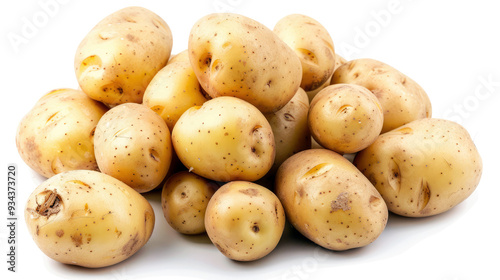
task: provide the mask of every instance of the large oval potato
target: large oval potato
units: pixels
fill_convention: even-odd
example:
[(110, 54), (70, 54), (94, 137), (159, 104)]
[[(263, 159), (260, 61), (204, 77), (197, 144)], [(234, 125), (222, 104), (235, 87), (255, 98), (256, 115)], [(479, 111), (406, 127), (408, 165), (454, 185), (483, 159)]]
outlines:
[(311, 91), (316, 89), (327, 82), (331, 77), (334, 71), (335, 63), (335, 53), (333, 41), (326, 28), (316, 20), (305, 15), (297, 14), (291, 14), (280, 19), (276, 24), (273, 30), (299, 57), (302, 65), (302, 74), (301, 87), (306, 91)]
[(365, 148), (372, 143), (373, 143), (380, 133), (383, 125), (383, 112), (379, 101), (370, 91), (363, 87), (352, 84), (335, 84), (327, 87), (321, 91), (316, 95), (311, 103), (308, 118), (308, 122), (312, 135), (317, 142), (322, 146), (342, 154), (347, 153), (355, 153)]
[(23, 118), (18, 126), (16, 137), (16, 143), (19, 154), (26, 164), (38, 173), (47, 178), (62, 172), (76, 169), (97, 170), (97, 165), (94, 153), (94, 134), (97, 123), (108, 108), (102, 104), (91, 99), (79, 90), (69, 89), (59, 89), (52, 91), (41, 97), (34, 106)]
[(102, 117), (97, 126), (94, 140), (96, 161), (101, 172), (112, 176), (122, 181), (140, 193), (149, 191), (157, 187), (162, 181), (166, 175), (172, 160), (172, 147), (170, 133), (166, 124), (160, 116), (142, 104), (130, 103), (125, 103), (112, 108)]
[(336, 70), (332, 78), (332, 84), (345, 83), (356, 84), (364, 87), (371, 91), (378, 99), (382, 106), (384, 113), (384, 123), (382, 133), (389, 131), (417, 119), (430, 118), (432, 114), (432, 110), (430, 101), (425, 91), (414, 81), (396, 69), (382, 62), (371, 59), (357, 59), (345, 63)]
[(470, 196), (478, 185), (482, 172), (482, 160), (468, 132), (461, 125), (447, 120), (435, 119), (422, 119), (411, 122), (404, 126), (383, 134), (370, 146), (356, 155), (354, 163), (374, 185), (386, 201), (390, 211), (403, 216), (418, 217), (430, 216), (444, 212), (452, 208)]
[(207, 100), (194, 72), (189, 61), (181, 61), (179, 56), (175, 62), (170, 62), (161, 70), (154, 77), (146, 89), (143, 99), (143, 104), (151, 109), (161, 116), (166, 123), (171, 131), (175, 124), (182, 114), (188, 109), (193, 106), (200, 106)]
[(196, 106), (189, 109), (182, 115), (174, 127), (172, 134), (172, 142), (180, 161), (191, 171), (199, 175), (212, 180), (224, 182), (238, 180), (255, 181), (264, 176), (272, 167), (275, 157), (275, 144), (272, 129), (265, 117), (258, 109), (246, 101), (233, 97), (220, 97), (209, 100), (201, 106)]
[(252, 104), (264, 113), (277, 111), (290, 101), (300, 85), (302, 69), (299, 58), (276, 34), (260, 23), (244, 16), (230, 13), (210, 14), (202, 18), (193, 26), (189, 38), (188, 47), (190, 62), (201, 85), (211, 97), (232, 96), (240, 98)]
[(287, 217), (291, 224), (308, 239), (325, 248), (333, 250), (345, 250), (368, 245), (376, 239), (385, 228), (388, 217), (388, 211), (383, 199), (374, 187), (353, 164), (340, 155), (332, 151), (324, 149), (310, 149), (293, 155), (282, 164), (277, 173), (275, 191), (283, 205)]
[(208, 204), (205, 216), (205, 223), (208, 236), (212, 242), (222, 254), (231, 259), (241, 261), (250, 261), (259, 259), (269, 254), (277, 245), (284, 231), (285, 219), (285, 215), (281, 203), (274, 193), (264, 187), (254, 183), (242, 181), (233, 181), (224, 185), (217, 190)]
[(45, 181), (34, 190), (27, 201), (24, 214), (28, 229), (37, 246), (48, 256), (58, 262), (86, 267), (103, 267), (113, 265), (130, 257), (146, 244), (152, 233), (155, 221), (154, 211), (148, 201), (138, 193), (122, 182), (105, 174), (94, 171), (75, 170), (58, 174)]
[(299, 88), (294, 97), (281, 109), (274, 113), (270, 113), (265, 115), (272, 129), (275, 141), (276, 154), (274, 164), (269, 173), (274, 175), (281, 164), (289, 157), (298, 152), (311, 148), (311, 136), (307, 122), (307, 118), (309, 107), (309, 103), (308, 96), (302, 88)]
[(74, 62), (76, 76), (81, 89), (92, 98), (112, 106), (129, 102), (142, 103), (144, 91), (155, 74), (167, 64), (172, 48), (172, 34), (166, 22), (156, 14), (144, 8), (138, 7), (127, 7), (108, 16), (98, 23), (84, 38), (77, 49)]
[(165, 183), (162, 189), (161, 198), (161, 203), (164, 216), (169, 225), (178, 232), (185, 234), (199, 234), (205, 232), (205, 225), (204, 221), (206, 208), (211, 198), (219, 186), (214, 182), (206, 179), (194, 173), (186, 171), (181, 171), (171, 176)]

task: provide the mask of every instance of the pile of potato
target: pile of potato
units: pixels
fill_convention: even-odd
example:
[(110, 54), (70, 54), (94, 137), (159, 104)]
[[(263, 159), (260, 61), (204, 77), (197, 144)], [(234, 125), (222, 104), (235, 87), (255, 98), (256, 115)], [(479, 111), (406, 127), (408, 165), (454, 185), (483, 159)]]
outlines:
[(88, 267), (108, 266), (128, 258), (146, 244), (154, 229), (155, 215), (150, 203), (140, 194), (160, 188), (163, 214), (170, 226), (182, 234), (206, 233), (217, 249), (228, 258), (241, 261), (256, 260), (269, 254), (279, 243), (286, 221), (311, 241), (330, 250), (344, 250), (364, 246), (374, 241), (385, 229), (390, 212), (409, 217), (423, 217), (442, 213), (457, 205), (474, 191), (481, 177), (482, 161), (467, 131), (455, 122), (431, 118), (431, 103), (426, 93), (415, 81), (388, 65), (372, 59), (346, 61), (335, 53), (333, 41), (328, 32), (318, 21), (303, 15), (286, 16), (271, 30), (260, 23), (241, 15), (226, 13), (208, 15), (196, 22), (191, 30), (187, 50), (171, 57), (172, 35), (167, 23), (151, 11), (138, 7), (128, 7), (106, 17), (87, 34), (76, 51), (75, 70), (80, 89), (58, 89), (45, 94), (20, 122), (16, 140), (20, 155), (31, 168), (48, 179), (34, 190), (26, 204), (25, 219), (35, 242), (46, 255), (60, 262)]

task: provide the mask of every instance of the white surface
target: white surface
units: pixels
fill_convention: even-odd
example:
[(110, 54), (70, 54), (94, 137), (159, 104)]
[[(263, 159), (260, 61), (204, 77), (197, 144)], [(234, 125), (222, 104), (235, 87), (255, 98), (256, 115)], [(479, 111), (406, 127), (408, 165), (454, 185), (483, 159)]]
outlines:
[[(488, 275), (493, 279), (499, 277), (498, 200), (500, 189), (496, 180), (499, 151), (497, 145), (500, 97), (500, 54), (498, 5), (491, 1), (424, 1), (321, 1), (261, 1), (239, 0), (172, 1), (61, 1), (44, 23), (43, 9), (38, 1), (2, 1), (0, 5), (2, 125), (1, 169), (2, 174), (0, 244), (1, 256), (0, 279), (36, 278), (41, 279), (193, 279), (207, 278), (232, 279), (237, 277), (257, 279), (318, 279), (322, 277), (332, 279), (439, 279), (484, 279), (480, 275)], [(203, 15), (214, 12), (220, 3), (226, 3), (224, 9), (251, 17), (272, 28), (281, 17), (291, 13), (302, 13), (317, 19), (329, 30), (338, 53), (348, 58), (371, 57), (390, 64), (417, 81), (428, 93), (433, 105), (433, 115), (461, 122), (470, 132), (483, 158), (484, 170), (480, 185), (470, 198), (449, 212), (425, 219), (410, 219), (391, 215), (386, 229), (376, 241), (365, 248), (343, 252), (333, 252), (321, 249), (291, 230), (287, 230), (275, 251), (261, 260), (248, 263), (233, 262), (223, 256), (210, 242), (206, 236), (182, 236), (173, 231), (163, 218), (158, 193), (146, 194), (155, 209), (157, 221), (152, 238), (136, 255), (117, 265), (102, 269), (87, 269), (59, 264), (45, 256), (36, 246), (27, 232), (22, 213), (26, 199), (42, 178), (29, 169), (20, 158), (15, 147), (16, 126), (41, 95), (56, 88), (77, 86), (73, 68), (73, 58), (77, 46), (89, 30), (103, 17), (125, 6), (138, 5), (151, 9), (166, 20), (174, 34), (174, 54), (186, 48), (190, 27)], [(7, 163), (16, 163), (18, 167), (18, 193), (17, 270), (15, 274), (7, 272), (6, 182)], [(14, 33), (21, 36), (27, 21), (35, 22), (39, 26), (25, 37), (24, 43), (16, 47), (7, 39)], [(488, 89), (481, 80), (492, 80)]]

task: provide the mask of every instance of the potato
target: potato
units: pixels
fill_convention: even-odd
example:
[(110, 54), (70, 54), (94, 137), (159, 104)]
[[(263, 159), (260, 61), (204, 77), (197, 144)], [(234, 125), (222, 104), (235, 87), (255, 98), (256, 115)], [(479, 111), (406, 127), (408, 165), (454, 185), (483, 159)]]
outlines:
[[(312, 100), (316, 95), (318, 93), (323, 89), (331, 84), (331, 76), (324, 84), (313, 90), (309, 91), (306, 92), (309, 98), (310, 103)], [(335, 54), (335, 58), (334, 71), (343, 64), (346, 63), (346, 60), (342, 57), (336, 53)]]
[(266, 114), (266, 118), (270, 124), (274, 135), (276, 154), (274, 164), (269, 173), (274, 174), (282, 163), (290, 156), (300, 151), (311, 148), (311, 137), (307, 121), (307, 117), (309, 106), (308, 96), (302, 88), (300, 88), (290, 102), (277, 112)]
[(414, 217), (424, 217), (439, 214), (452, 208), (470, 196), (478, 185), (482, 172), (482, 160), (469, 134), (461, 125), (447, 120), (437, 119), (420, 119), (399, 128), (383, 134), (369, 147), (356, 155), (354, 163), (375, 186), (385, 200), (390, 211), (400, 215)]
[(340, 155), (332, 151), (324, 149), (310, 149), (293, 155), (282, 164), (277, 173), (276, 180), (275, 192), (282, 203), (289, 222), (301, 233), (316, 244), (331, 250), (345, 250), (368, 245), (376, 239), (385, 228), (388, 217), (388, 211), (383, 199), (374, 187), (353, 164)]
[(108, 16), (98, 23), (86, 36), (79, 45), (75, 55), (74, 64), (76, 76), (81, 89), (90, 97), (111, 106), (129, 102), (142, 103), (144, 91), (155, 74), (167, 64), (172, 48), (172, 34), (166, 22), (153, 12), (141, 7), (127, 7)]
[(97, 165), (94, 153), (94, 145), (93, 141), (95, 128), (99, 120), (107, 110), (106, 106), (89, 98), (82, 91), (71, 89), (59, 89), (52, 91), (41, 97), (31, 110), (22, 119), (18, 127), (16, 137), (16, 143), (19, 154), (26, 164), (39, 174), (47, 178), (62, 172), (76, 169), (97, 170)]
[(334, 70), (335, 72), (339, 67), (347, 62), (347, 60), (343, 58), (343, 57), (336, 53), (335, 55), (335, 59)]
[(148, 201), (138, 193), (122, 182), (105, 174), (94, 171), (76, 170), (61, 173), (50, 178), (38, 186), (29, 197), (25, 207), (24, 216), (29, 231), (33, 239), (42, 252), (58, 262), (92, 268), (109, 266), (120, 262), (130, 257), (146, 244), (152, 233), (155, 221), (154, 211)]
[(196, 106), (189, 109), (182, 115), (174, 127), (172, 134), (172, 142), (180, 161), (191, 171), (199, 175), (212, 180), (224, 182), (237, 180), (254, 181), (264, 176), (273, 165), (275, 157), (275, 143), (272, 129), (265, 117), (257, 108), (242, 99), (227, 96), (212, 99), (206, 102), (201, 106)]
[(327, 82), (331, 77), (334, 71), (335, 61), (335, 54), (333, 41), (327, 30), (319, 22), (312, 18), (305, 15), (297, 14), (293, 14), (284, 17), (278, 21), (273, 30), (285, 43), (293, 49), (300, 59), (302, 66), (302, 74), (301, 87), (306, 91), (311, 91), (316, 89)]
[(207, 233), (210, 239), (220, 252), (230, 259), (241, 261), (250, 261), (262, 258), (270, 253), (278, 244), (284, 230), (285, 220), (285, 216), (283, 208), (279, 200), (274, 193), (266, 188), (254, 183), (241, 181), (234, 181), (224, 185), (215, 192), (207, 207), (205, 217), (205, 222)]
[(142, 104), (126, 103), (117, 106), (109, 110), (101, 119), (97, 125), (94, 140), (96, 161), (101, 172), (112, 176), (122, 181), (140, 193), (149, 191), (158, 186), (166, 175), (172, 160), (172, 147), (169, 129), (160, 116)]
[(377, 97), (381, 104), (384, 111), (384, 124), (382, 130), (383, 133), (401, 126), (414, 120), (431, 117), (432, 113), (431, 103), (425, 91), (414, 81), (394, 68), (382, 62), (371, 59), (357, 59), (345, 63), (336, 70), (332, 78), (332, 84), (344, 83), (355, 84), (365, 87), (369, 90)]
[(170, 59), (167, 64), (167, 65), (171, 64), (175, 62), (181, 62), (179, 61), (190, 63), (188, 51), (187, 49), (175, 55), (170, 57)]
[(205, 211), (209, 201), (218, 188), (217, 184), (193, 173), (186, 171), (181, 171), (171, 176), (166, 182), (163, 187), (161, 195), (161, 203), (164, 216), (170, 226), (178, 232), (185, 234), (199, 234), (205, 232), (205, 222), (204, 224)]
[(310, 106), (308, 117), (308, 122), (312, 135), (317, 142), (322, 146), (342, 154), (358, 152), (373, 143), (380, 133), (383, 125), (383, 112), (380, 103), (374, 95), (368, 90), (361, 86), (350, 84), (335, 84), (327, 87), (318, 93), (314, 98)]
[(302, 69), (299, 58), (276, 34), (260, 23), (244, 16), (230, 13), (221, 13), (208, 15), (200, 19), (193, 27), (190, 33), (188, 44), (189, 58), (194, 71), (204, 90), (213, 98), (221, 96), (232, 96), (240, 98), (252, 104), (264, 113), (274, 112), (280, 109), (290, 101), (300, 85)]
[(191, 107), (201, 105), (207, 100), (189, 62), (189, 61), (176, 61), (170, 63), (157, 73), (146, 89), (143, 99), (143, 104), (159, 114), (166, 123), (171, 131), (182, 113)]

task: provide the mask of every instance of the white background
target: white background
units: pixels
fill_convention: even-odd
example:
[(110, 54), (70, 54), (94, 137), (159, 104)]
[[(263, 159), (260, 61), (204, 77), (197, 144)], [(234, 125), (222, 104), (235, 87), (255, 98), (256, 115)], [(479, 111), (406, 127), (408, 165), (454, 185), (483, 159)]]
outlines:
[[(85, 1), (65, 0), (45, 11), (41, 4), (50, 0), (31, 1), (2, 1), (0, 5), (0, 58), (2, 133), (0, 209), (0, 279), (32, 278), (45, 279), (234, 279), (238, 277), (256, 279), (362, 279), (487, 279), (500, 279), (499, 264), (499, 184), (494, 176), (498, 174), (498, 107), (500, 103), (500, 54), (498, 5), (493, 1), (392, 1), (261, 1), (239, 0), (172, 1)], [(288, 228), (277, 248), (264, 259), (248, 263), (235, 262), (226, 258), (213, 246), (205, 235), (191, 237), (179, 235), (168, 226), (161, 212), (159, 193), (145, 195), (153, 205), (157, 220), (152, 238), (138, 253), (122, 263), (104, 269), (87, 269), (60, 264), (48, 258), (38, 249), (28, 233), (23, 216), (24, 204), (30, 193), (43, 179), (28, 168), (20, 158), (15, 147), (15, 130), (23, 115), (27, 113), (41, 95), (53, 89), (65, 87), (77, 88), (77, 84), (73, 69), (73, 56), (80, 41), (95, 24), (110, 13), (130, 5), (140, 5), (157, 13), (169, 24), (174, 36), (173, 54), (187, 48), (188, 34), (195, 21), (207, 14), (218, 11), (236, 12), (260, 21), (271, 29), (280, 18), (291, 13), (302, 13), (317, 19), (329, 30), (338, 53), (349, 59), (369, 57), (388, 63), (417, 81), (427, 92), (432, 102), (434, 117), (447, 118), (461, 123), (468, 129), (482, 155), (484, 168), (482, 179), (476, 191), (464, 202), (450, 211), (431, 218), (413, 219), (391, 215), (386, 229), (375, 242), (361, 249), (337, 252), (321, 249)], [(6, 172), (9, 162), (18, 166), (17, 205), (17, 270), (15, 274), (7, 272)], [(23, 34), (30, 23), (35, 25), (36, 30)], [(13, 43), (10, 39), (16, 36), (23, 38), (21, 43)]]

